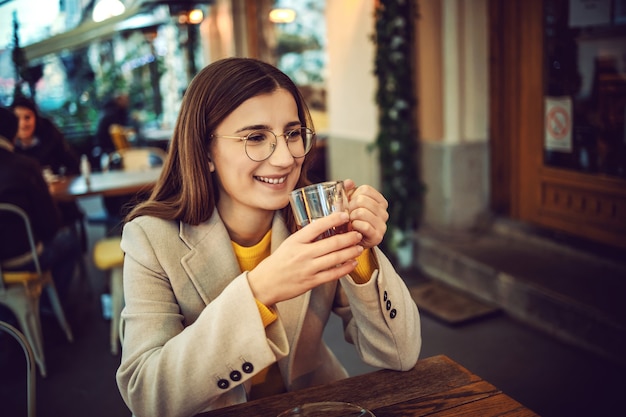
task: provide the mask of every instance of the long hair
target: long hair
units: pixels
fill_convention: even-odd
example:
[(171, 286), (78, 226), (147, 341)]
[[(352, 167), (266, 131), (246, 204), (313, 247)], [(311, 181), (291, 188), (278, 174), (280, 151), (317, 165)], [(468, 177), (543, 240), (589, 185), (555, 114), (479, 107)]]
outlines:
[(18, 119), (13, 112), (3, 107), (0, 107), (0, 136), (1, 136), (11, 143), (13, 143), (18, 129)]
[[(209, 168), (208, 157), (214, 131), (226, 117), (248, 99), (280, 89), (285, 89), (293, 96), (297, 106), (299, 119), (303, 126), (313, 128), (311, 117), (305, 102), (297, 87), (289, 77), (273, 66), (258, 60), (249, 58), (227, 58), (215, 62), (202, 69), (193, 79), (186, 90), (176, 122), (167, 158), (159, 179), (149, 198), (132, 209), (126, 218), (127, 222), (139, 216), (148, 215), (168, 220), (178, 220), (191, 225), (196, 225), (208, 220), (215, 210), (218, 193), (217, 182)], [(296, 188), (309, 184), (306, 172), (314, 157), (315, 143), (311, 151), (305, 158)], [(282, 209), (284, 217), (290, 230), (296, 230), (293, 215), (288, 206)]]

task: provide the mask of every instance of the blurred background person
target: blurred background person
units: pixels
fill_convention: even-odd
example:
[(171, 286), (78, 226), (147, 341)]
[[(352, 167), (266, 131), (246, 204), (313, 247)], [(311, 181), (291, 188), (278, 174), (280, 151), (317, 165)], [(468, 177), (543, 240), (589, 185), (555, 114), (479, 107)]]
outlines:
[[(136, 145), (136, 139), (139, 128), (137, 123), (130, 113), (130, 100), (128, 94), (124, 92), (116, 91), (112, 98), (106, 101), (95, 133), (92, 151), (92, 156), (95, 166), (104, 171), (105, 160), (107, 169), (121, 169), (122, 163), (120, 156), (116, 152), (117, 149), (110, 132), (111, 125), (120, 125), (128, 132), (132, 132), (135, 137), (134, 140), (127, 138)], [(119, 229), (123, 215), (124, 206), (130, 202), (128, 196), (109, 196), (103, 198), (103, 203), (108, 217), (106, 220), (107, 234), (113, 235), (120, 233)]]
[(72, 149), (60, 130), (48, 119), (41, 116), (34, 101), (25, 97), (17, 97), (11, 106), (19, 121), (19, 126), (15, 146), (15, 152), (37, 159), (42, 168), (49, 167), (54, 174), (65, 175), (74, 175), (79, 174), (79, 157)]
[[(35, 102), (25, 97), (19, 97), (14, 100), (11, 107), (19, 122), (17, 136), (14, 141), (15, 153), (29, 157), (37, 161), (42, 169), (50, 169), (55, 175), (78, 175), (80, 171), (80, 159), (66, 140), (62, 132), (48, 119), (40, 115)], [(62, 224), (73, 228), (80, 237), (84, 249), (86, 249), (86, 237), (81, 225), (85, 215), (76, 202), (71, 201), (67, 202), (57, 202), (61, 217)], [(77, 224), (81, 227), (82, 232), (78, 233)]]
[(99, 121), (94, 139), (94, 144), (93, 155), (97, 158), (100, 154), (114, 152), (116, 148), (110, 133), (110, 127), (115, 124), (122, 126), (137, 135), (139, 130), (136, 121), (131, 117), (130, 110), (130, 102), (128, 94), (123, 92), (118, 92), (109, 100), (105, 104)]
[[(79, 239), (67, 228), (62, 227), (58, 210), (54, 203), (42, 174), (40, 165), (33, 159), (15, 152), (14, 140), (18, 127), (18, 119), (10, 110), (0, 107), (0, 202), (17, 205), (26, 212), (30, 220), (35, 240), (41, 244), (40, 261), (42, 269), (50, 269), (62, 303), (67, 306), (69, 301), (68, 292), (77, 267), (81, 261), (82, 254)], [(23, 225), (15, 221), (14, 217), (1, 214), (0, 220), (0, 260), (3, 270), (36, 270), (30, 254), (30, 246)], [(2, 310), (0, 316), (6, 319), (7, 310)], [(42, 302), (47, 303), (47, 297)]]

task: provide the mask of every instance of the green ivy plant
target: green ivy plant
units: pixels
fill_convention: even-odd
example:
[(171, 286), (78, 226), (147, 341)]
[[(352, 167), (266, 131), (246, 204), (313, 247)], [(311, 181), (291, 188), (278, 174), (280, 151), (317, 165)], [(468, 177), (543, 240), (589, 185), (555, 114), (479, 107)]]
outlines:
[(381, 172), (382, 193), (389, 202), (389, 214), (388, 229), (383, 244), (391, 257), (396, 259), (401, 248), (409, 246), (414, 232), (418, 227), (422, 211), (421, 198), (423, 187), (419, 178), (418, 159), (418, 131), (417, 127), (413, 56), (416, 7), (415, 0), (378, 0), (375, 9), (375, 32), (373, 39), (376, 47), (375, 60), (375, 72), (378, 82), (376, 101), (379, 108), (379, 130), (374, 146), (378, 149)]

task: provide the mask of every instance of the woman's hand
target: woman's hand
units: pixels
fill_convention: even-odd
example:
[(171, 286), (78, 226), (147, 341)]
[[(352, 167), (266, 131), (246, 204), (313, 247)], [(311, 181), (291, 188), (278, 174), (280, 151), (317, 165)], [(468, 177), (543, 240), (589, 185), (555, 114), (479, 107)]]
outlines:
[(344, 183), (349, 202), (350, 219), (353, 230), (360, 232), (364, 236), (361, 245), (365, 248), (371, 248), (380, 244), (387, 229), (386, 223), (389, 217), (387, 210), (389, 204), (382, 194), (372, 187), (368, 185), (364, 185), (357, 187), (353, 180), (347, 179)]
[(318, 237), (331, 228), (339, 226), (348, 222), (349, 218), (347, 212), (338, 213), (316, 220), (287, 238), (275, 252), (261, 262), (258, 266), (248, 273), (248, 280), (253, 293), (256, 299), (267, 306), (271, 306), (278, 302), (296, 297), (321, 284), (335, 280), (353, 271), (356, 265), (356, 259), (364, 249), (359, 244), (363, 239), (363, 235), (356, 231), (352, 231), (318, 240)]

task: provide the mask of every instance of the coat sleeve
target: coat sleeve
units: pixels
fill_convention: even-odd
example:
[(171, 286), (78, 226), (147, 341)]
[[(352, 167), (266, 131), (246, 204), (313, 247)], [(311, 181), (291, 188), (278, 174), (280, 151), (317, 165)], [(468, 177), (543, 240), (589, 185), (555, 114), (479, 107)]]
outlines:
[[(165, 265), (162, 255), (141, 225), (131, 222), (124, 227), (122, 246), (125, 256), (123, 275), (124, 279), (125, 307), (122, 314), (123, 346), (121, 363), (117, 373), (117, 382), (123, 399), (136, 416), (167, 417), (191, 416), (203, 411), (245, 401), (244, 384), (256, 373), (288, 353), (287, 337), (269, 336), (276, 329), (265, 329), (245, 274), (235, 277), (216, 298), (198, 308), (197, 317), (181, 312), (181, 301), (197, 296), (190, 281), (177, 266), (181, 261), (168, 258), (171, 264)], [(175, 240), (179, 237), (171, 235), (169, 239)]]
[(417, 362), (421, 346), (421, 327), (418, 309), (403, 279), (399, 276), (386, 256), (377, 248), (373, 248), (379, 268), (373, 272), (371, 279), (366, 284), (357, 284), (349, 277), (343, 277), (336, 296), (334, 310), (342, 319), (346, 341), (354, 344), (361, 359), (370, 366), (396, 370), (410, 370)]

